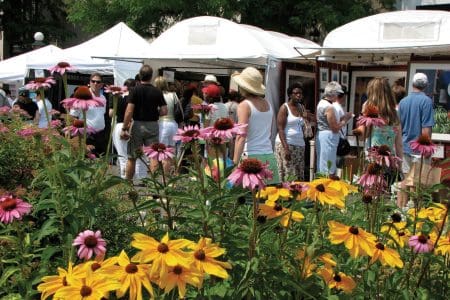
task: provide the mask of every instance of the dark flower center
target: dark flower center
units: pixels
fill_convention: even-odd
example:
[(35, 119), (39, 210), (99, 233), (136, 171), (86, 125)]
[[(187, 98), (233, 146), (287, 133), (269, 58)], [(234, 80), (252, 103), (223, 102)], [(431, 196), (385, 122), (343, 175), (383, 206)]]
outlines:
[(341, 282), (341, 280), (342, 280), (340, 275), (339, 274), (335, 274), (333, 278), (333, 280), (337, 282)]
[(316, 190), (323, 193), (324, 191), (325, 193), (325, 186), (322, 184), (320, 184), (316, 186)]
[(428, 146), (432, 145), (432, 142), (429, 136), (427, 135), (421, 134), (423, 135), (420, 135), (418, 139), (417, 138), (417, 142), (421, 145), (425, 145)]
[(92, 294), (92, 290), (91, 287), (85, 285), (84, 284), (80, 290), (80, 294), (82, 297), (86, 297), (91, 295)]
[(354, 226), (352, 226), (349, 228), (349, 232), (355, 235), (358, 235), (359, 233), (358, 227)]
[(252, 158), (248, 158), (248, 159), (243, 160), (240, 166), (241, 170), (246, 173), (251, 174), (257, 174), (261, 172), (262, 170), (262, 163), (257, 159)]
[(166, 253), (170, 250), (169, 249), (168, 245), (164, 243), (160, 243), (157, 248), (157, 250), (161, 253)]
[(77, 120), (73, 120), (72, 125), (77, 128), (84, 128), (84, 122), (83, 120), (79, 120), (75, 119)]
[(210, 140), (210, 142), (214, 145), (221, 145), (223, 143), (223, 139), (219, 137), (212, 137)]
[(376, 248), (380, 250), (384, 250), (385, 248), (383, 244), (381, 243), (377, 243), (375, 246)]
[(422, 234), (418, 236), (418, 241), (422, 244), (426, 244), (428, 240), (428, 238), (424, 235)]
[(257, 221), (262, 224), (266, 222), (267, 217), (263, 215), (259, 215), (257, 218)]
[(216, 121), (214, 124), (214, 128), (218, 130), (223, 130), (223, 131), (227, 130), (232, 129), (234, 125), (233, 121), (229, 118), (221, 118), (217, 120)]
[(364, 195), (363, 196), (362, 201), (367, 204), (370, 204), (372, 202), (373, 198), (371, 195), (367, 194), (366, 194)]
[(87, 237), (86, 237), (84, 241), (84, 245), (89, 248), (95, 248), (97, 245), (98, 241), (96, 237), (92, 235), (91, 235)]
[(138, 268), (135, 264), (131, 263), (129, 264), (125, 267), (125, 271), (130, 274), (134, 274), (134, 273), (138, 272)]
[(245, 204), (246, 200), (247, 199), (243, 196), (239, 196), (237, 200), (239, 204)]
[(389, 156), (390, 154), (390, 150), (389, 146), (385, 145), (382, 145), (378, 147), (377, 152), (380, 155), (385, 156)]
[(128, 192), (128, 197), (133, 201), (137, 201), (139, 199), (139, 195), (137, 191), (133, 190), (132, 190)]
[(203, 260), (201, 261), (205, 260), (206, 256), (204, 251), (202, 250), (198, 250), (194, 253), (194, 257), (199, 260)]
[(188, 130), (184, 132), (183, 135), (186, 136), (194, 138), (198, 137), (200, 132), (197, 130)]
[(75, 92), (74, 94), (74, 98), (80, 99), (83, 100), (90, 100), (92, 99), (92, 95), (90, 90), (89, 87), (85, 86), (79, 86)]
[(401, 222), (402, 218), (400, 214), (399, 213), (395, 213), (391, 215), (391, 218), (394, 223), (396, 223)]
[(283, 207), (278, 203), (276, 203), (274, 207), (274, 210), (277, 211), (282, 211)]
[(366, 117), (373, 118), (377, 118), (379, 117), (379, 113), (378, 108), (372, 105), (368, 105), (364, 114)]
[(381, 166), (379, 164), (375, 163), (370, 163), (367, 168), (367, 173), (371, 175), (379, 175), (379, 174), (381, 170)]
[(340, 177), (336, 175), (332, 174), (330, 176), (329, 174), (329, 179), (337, 181), (341, 180), (340, 179)]
[(97, 269), (101, 268), (101, 265), (98, 263), (93, 263), (91, 266), (91, 270), (94, 271), (98, 270)]
[(401, 236), (399, 237), (404, 236), (405, 236), (405, 234), (402, 230), (401, 232), (398, 232), (398, 236)]
[(160, 143), (155, 143), (151, 145), (151, 148), (155, 151), (160, 152), (164, 152), (166, 150), (166, 146), (164, 144)]
[(178, 275), (182, 274), (183, 270), (182, 267), (177, 265), (177, 267), (176, 265), (173, 269), (173, 272), (177, 275)]
[(64, 68), (70, 67), (70, 64), (66, 62), (59, 62), (57, 65), (59, 66), (57, 67)]
[(65, 275), (62, 279), (62, 284), (63, 286), (67, 286), (68, 284), (66, 277)]
[(47, 78), (41, 77), (36, 78), (34, 79), (35, 83), (45, 83), (46, 79)]
[(15, 209), (17, 205), (17, 202), (15, 198), (9, 197), (7, 199), (0, 203), (0, 207), (5, 211), (11, 211)]

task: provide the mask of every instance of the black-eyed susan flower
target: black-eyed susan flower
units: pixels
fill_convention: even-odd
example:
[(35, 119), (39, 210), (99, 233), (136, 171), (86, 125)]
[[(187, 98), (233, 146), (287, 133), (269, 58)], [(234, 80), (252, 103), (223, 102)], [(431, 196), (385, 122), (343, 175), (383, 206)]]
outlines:
[(319, 256), (318, 259), (326, 265), (324, 266), (328, 268), (332, 267), (335, 267), (337, 264), (333, 257), (334, 256), (330, 253), (326, 253)]
[(189, 267), (189, 262), (187, 254), (182, 249), (187, 247), (194, 242), (184, 239), (170, 240), (167, 232), (160, 242), (151, 237), (140, 233), (134, 233), (131, 245), (136, 248), (142, 250), (132, 257), (133, 262), (145, 263), (152, 262), (152, 266), (150, 272), (151, 276), (167, 273), (167, 266), (172, 267), (178, 265)]
[(120, 283), (120, 287), (117, 289), (116, 294), (118, 298), (122, 298), (128, 290), (129, 291), (129, 295), (128, 299), (133, 300), (142, 300), (142, 287), (143, 285), (150, 295), (153, 296), (153, 289), (150, 282), (150, 277), (149, 273), (150, 265), (146, 264), (136, 264), (131, 262), (127, 254), (122, 250), (121, 254), (117, 258), (118, 265), (110, 269), (110, 276), (116, 280)]
[(442, 222), (442, 221), (446, 214), (446, 206), (443, 204), (437, 203), (433, 203), (431, 207), (425, 208), (420, 209), (418, 213), (418, 218), (425, 219), (427, 219), (426, 218), (435, 223), (438, 222)]
[(274, 203), (276, 201), (280, 199), (280, 198), (284, 200), (288, 200), (290, 196), (290, 192), (287, 188), (281, 187), (272, 186), (268, 186), (258, 192), (258, 197), (261, 198), (266, 199), (266, 202)]
[(41, 300), (43, 300), (49, 297), (54, 294), (62, 288), (68, 286), (70, 281), (72, 277), (77, 276), (76, 274), (79, 274), (77, 278), (81, 279), (80, 273), (84, 275), (84, 271), (79, 273), (80, 266), (73, 267), (73, 263), (69, 262), (68, 269), (66, 270), (62, 268), (58, 267), (57, 272), (58, 270), (58, 275), (44, 276), (42, 279), (42, 283), (39, 284), (37, 288), (38, 291), (41, 292)]
[(342, 193), (343, 196), (347, 196), (350, 193), (354, 193), (358, 192), (358, 188), (340, 179), (337, 175), (331, 175), (327, 178), (323, 178), (317, 179), (317, 183), (322, 183), (327, 186), (336, 190)]
[(191, 257), (195, 266), (199, 271), (225, 279), (229, 276), (226, 269), (231, 269), (231, 264), (227, 262), (222, 262), (215, 259), (215, 258), (224, 254), (226, 249), (220, 248), (217, 244), (213, 243), (210, 238), (201, 237), (197, 244), (191, 244), (190, 247), (194, 251), (191, 253)]
[(86, 278), (80, 279), (73, 278), (69, 281), (69, 285), (62, 288), (58, 290), (55, 294), (53, 298), (56, 299), (69, 299), (92, 300), (100, 300), (111, 291), (113, 291), (120, 288), (120, 283), (117, 281), (111, 279), (107, 279), (103, 276), (94, 275), (94, 273), (89, 269), (88, 269)]
[(388, 245), (398, 245), (398, 247), (403, 248), (408, 242), (411, 235), (410, 231), (406, 228), (406, 222), (398, 222), (400, 223), (395, 223), (387, 225), (382, 226), (380, 231), (387, 234), (389, 238)]
[(293, 211), (289, 209), (284, 207), (278, 202), (271, 203), (273, 202), (266, 201), (266, 203), (259, 206), (259, 210), (258, 214), (263, 215), (267, 217), (267, 219), (271, 219), (281, 217), (280, 222), (282, 226), (287, 227), (291, 221), (299, 222), (305, 218), (301, 212)]
[(450, 254), (450, 232), (448, 232), (447, 235), (445, 235), (441, 236), (438, 242), (436, 249), (436, 253), (444, 255), (449, 254)]
[(313, 273), (316, 267), (316, 264), (312, 263), (312, 261), (311, 256), (307, 255), (305, 257), (305, 251), (303, 250), (299, 250), (296, 255), (296, 259), (300, 260), (300, 263), (299, 263), (301, 271), (301, 278), (305, 279), (306, 278), (310, 277)]
[(382, 265), (386, 266), (387, 265), (393, 267), (397, 267), (402, 268), (403, 266), (403, 261), (402, 261), (398, 252), (385, 246), (385, 245), (379, 242), (375, 244), (375, 245), (371, 261), (370, 262), (371, 264), (377, 261), (378, 260), (380, 261)]
[(165, 293), (168, 293), (176, 286), (178, 290), (179, 298), (181, 299), (185, 297), (186, 291), (186, 285), (189, 284), (195, 287), (200, 288), (202, 284), (203, 279), (203, 275), (195, 268), (191, 267), (184, 267), (180, 265), (176, 265), (168, 268), (167, 272), (162, 275), (158, 282), (161, 289), (164, 289)]
[(333, 269), (329, 268), (321, 268), (318, 272), (318, 273), (323, 279), (330, 289), (336, 288), (335, 289), (344, 291), (344, 293), (351, 293), (352, 291), (356, 286), (356, 284), (354, 280), (349, 276), (348, 276), (342, 272), (335, 272)]
[(372, 256), (373, 254), (376, 237), (372, 234), (365, 231), (363, 229), (356, 226), (348, 226), (335, 221), (328, 221), (328, 225), (330, 230), (329, 238), (332, 244), (337, 244), (344, 243), (345, 247), (349, 250), (351, 256), (355, 258), (358, 256), (368, 254), (366, 255)]
[(108, 271), (110, 267), (115, 266), (119, 257), (115, 256), (110, 258), (104, 259), (104, 255), (97, 255), (94, 260), (90, 261), (86, 261), (85, 263), (79, 265), (80, 268), (89, 269), (93, 270), (91, 271), (93, 272), (97, 272)]
[(309, 188), (306, 192), (306, 197), (313, 201), (318, 201), (322, 204), (333, 205), (341, 209), (345, 206), (344, 202), (344, 198), (343, 194), (339, 191), (335, 189), (324, 184), (320, 178), (308, 183)]

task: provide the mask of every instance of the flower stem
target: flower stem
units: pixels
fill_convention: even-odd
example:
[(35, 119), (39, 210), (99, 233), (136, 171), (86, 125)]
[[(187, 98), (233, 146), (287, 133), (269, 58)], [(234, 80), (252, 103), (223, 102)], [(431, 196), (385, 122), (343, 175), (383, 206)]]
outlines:
[(258, 199), (257, 199), (255, 190), (252, 190), (252, 203), (253, 201), (252, 210), (252, 227), (249, 238), (249, 250), (248, 254), (249, 258), (249, 262), (255, 255), (256, 249), (256, 243), (257, 237), (256, 239), (257, 233), (257, 218), (259, 207)]
[(107, 147), (105, 156), (105, 160), (108, 164), (108, 160), (111, 147), (112, 139), (112, 137), (116, 123), (117, 117), (116, 115), (118, 103), (118, 95), (113, 95), (113, 113), (111, 127), (110, 133), (109, 135)]
[(48, 129), (52, 128), (51, 127), (51, 120), (50, 120), (48, 111), (46, 103), (44, 88), (39, 88), (39, 92), (41, 100), (43, 103), (45, 114), (47, 121), (48, 125)]

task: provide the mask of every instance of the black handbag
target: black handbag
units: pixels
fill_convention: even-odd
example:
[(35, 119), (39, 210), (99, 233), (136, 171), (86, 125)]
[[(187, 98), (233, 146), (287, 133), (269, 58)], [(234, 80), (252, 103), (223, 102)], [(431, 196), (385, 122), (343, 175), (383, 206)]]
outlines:
[(340, 156), (345, 156), (349, 154), (351, 150), (351, 147), (349, 143), (346, 138), (339, 137), (339, 141), (337, 149), (337, 155)]

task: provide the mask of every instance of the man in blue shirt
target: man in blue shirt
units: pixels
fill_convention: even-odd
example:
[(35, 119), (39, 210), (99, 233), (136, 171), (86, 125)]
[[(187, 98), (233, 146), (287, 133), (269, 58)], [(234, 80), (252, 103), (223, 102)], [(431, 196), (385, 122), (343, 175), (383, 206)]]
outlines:
[(410, 147), (410, 142), (417, 139), (421, 134), (425, 134), (431, 137), (432, 131), (432, 127), (435, 123), (434, 120), (433, 101), (423, 92), (428, 84), (428, 79), (426, 75), (422, 73), (416, 73), (413, 78), (412, 87), (413, 85), (413, 91), (406, 97), (401, 100), (399, 104), (399, 112), (402, 129), (404, 159), (403, 160), (403, 173), (408, 173), (411, 165), (414, 161), (414, 155), (418, 153), (413, 153)]

